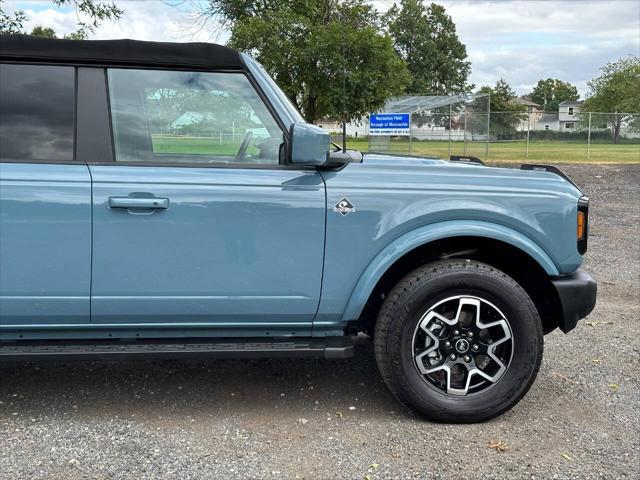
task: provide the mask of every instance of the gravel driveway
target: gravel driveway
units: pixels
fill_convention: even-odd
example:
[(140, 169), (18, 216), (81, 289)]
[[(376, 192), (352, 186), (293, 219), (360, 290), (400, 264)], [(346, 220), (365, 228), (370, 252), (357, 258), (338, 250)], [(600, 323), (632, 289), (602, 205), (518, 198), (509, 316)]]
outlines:
[(567, 336), (557, 331), (546, 337), (544, 362), (535, 384), (520, 404), (503, 416), (481, 425), (445, 425), (422, 422), (397, 403), (381, 382), (369, 342), (362, 342), (354, 359), (345, 361), (303, 360), (14, 364), (0, 366), (0, 479), (151, 478), (356, 478), (634, 478), (640, 470), (640, 183), (640, 164), (623, 166), (566, 166), (562, 167), (592, 198), (590, 246), (585, 265), (599, 282), (600, 291), (596, 310)]

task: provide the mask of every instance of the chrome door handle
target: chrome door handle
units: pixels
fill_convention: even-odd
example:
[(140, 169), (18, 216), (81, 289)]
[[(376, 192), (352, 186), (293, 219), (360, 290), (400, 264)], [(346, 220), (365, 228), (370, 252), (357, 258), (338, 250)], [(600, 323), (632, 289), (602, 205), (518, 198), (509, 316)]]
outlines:
[(153, 197), (149, 198), (116, 197), (109, 197), (108, 202), (108, 206), (111, 208), (117, 208), (130, 209), (134, 208), (155, 209), (169, 209), (169, 198), (157, 198)]

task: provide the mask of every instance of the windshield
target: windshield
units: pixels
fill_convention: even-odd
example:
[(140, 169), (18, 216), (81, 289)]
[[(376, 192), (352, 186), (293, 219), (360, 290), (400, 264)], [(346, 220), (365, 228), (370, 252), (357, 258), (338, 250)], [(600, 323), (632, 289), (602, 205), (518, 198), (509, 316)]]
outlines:
[(270, 76), (262, 66), (261, 64), (251, 57), (243, 53), (242, 57), (245, 63), (260, 85), (269, 94), (269, 97), (284, 122), (289, 126), (293, 123), (298, 122), (305, 122), (303, 117), (291, 101)]

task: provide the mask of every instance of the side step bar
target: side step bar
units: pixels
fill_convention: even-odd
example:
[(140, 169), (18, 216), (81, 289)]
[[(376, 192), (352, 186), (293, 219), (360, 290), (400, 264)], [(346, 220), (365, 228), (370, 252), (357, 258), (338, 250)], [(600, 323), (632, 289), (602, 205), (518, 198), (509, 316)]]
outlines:
[(329, 359), (343, 359), (353, 356), (354, 347), (352, 337), (329, 337), (331, 338), (237, 339), (218, 339), (207, 341), (200, 339), (112, 341), (69, 341), (41, 342), (23, 341), (7, 343), (0, 343), (0, 362), (52, 360), (60, 361), (75, 360), (94, 360), (194, 358), (254, 358), (277, 357), (323, 357)]

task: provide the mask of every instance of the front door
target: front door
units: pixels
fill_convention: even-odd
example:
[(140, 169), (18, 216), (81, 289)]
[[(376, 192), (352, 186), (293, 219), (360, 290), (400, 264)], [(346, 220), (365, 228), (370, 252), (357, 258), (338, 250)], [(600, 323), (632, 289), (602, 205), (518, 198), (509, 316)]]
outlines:
[(325, 202), (324, 183), (319, 173), (283, 167), (283, 132), (244, 73), (157, 71), (109, 69), (108, 78), (115, 156), (115, 162), (90, 164), (93, 186), (93, 229), (92, 322), (102, 324), (178, 328), (182, 335), (212, 327), (222, 335), (277, 335), (308, 334), (319, 303), (324, 245)]

